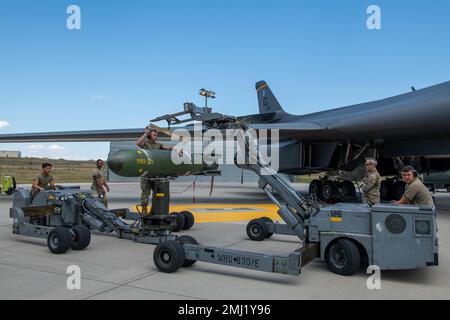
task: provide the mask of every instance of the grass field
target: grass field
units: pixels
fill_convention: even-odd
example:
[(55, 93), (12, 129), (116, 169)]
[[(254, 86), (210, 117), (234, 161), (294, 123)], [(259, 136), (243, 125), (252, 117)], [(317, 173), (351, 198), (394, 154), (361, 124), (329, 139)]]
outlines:
[(12, 175), (15, 177), (18, 184), (31, 184), (36, 175), (41, 172), (41, 167), (42, 163), (47, 162), (51, 163), (53, 165), (53, 169), (52, 173), (56, 183), (74, 183), (91, 182), (91, 172), (95, 167), (95, 161), (71, 161), (60, 159), (25, 158), (0, 158), (0, 176), (7, 175)]
[(324, 175), (317, 174), (313, 174), (315, 175), (301, 176), (296, 176), (294, 180), (294, 182), (299, 183), (308, 183), (308, 184), (312, 181), (318, 179)]
[[(55, 177), (56, 183), (76, 183), (91, 182), (91, 172), (95, 167), (95, 161), (70, 161), (62, 159), (25, 158), (0, 158), (0, 177), (4, 175), (12, 175), (15, 177), (18, 184), (31, 184), (36, 175), (41, 172), (41, 163), (48, 162), (53, 165), (53, 176)], [(320, 178), (320, 174), (315, 174), (308, 176), (301, 176), (295, 177), (294, 182), (301, 183), (310, 183), (312, 180)]]

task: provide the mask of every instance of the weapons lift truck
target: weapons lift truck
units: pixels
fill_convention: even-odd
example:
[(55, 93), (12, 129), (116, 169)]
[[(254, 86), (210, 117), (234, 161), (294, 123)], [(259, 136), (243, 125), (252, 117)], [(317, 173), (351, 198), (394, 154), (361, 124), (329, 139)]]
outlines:
[[(261, 241), (275, 234), (280, 234), (296, 236), (301, 242), (300, 248), (284, 256), (273, 255), (199, 245), (196, 240), (190, 237), (188, 242), (173, 240), (166, 241), (158, 245), (154, 252), (154, 263), (160, 271), (167, 273), (176, 272), (179, 268), (191, 266), (197, 261), (275, 273), (299, 275), (303, 266), (316, 259), (324, 260), (332, 272), (342, 275), (353, 275), (365, 264), (378, 266), (381, 270), (412, 269), (438, 265), (438, 245), (436, 215), (435, 208), (427, 206), (398, 206), (386, 204), (370, 207), (364, 204), (341, 204), (320, 208), (314, 198), (308, 198), (298, 193), (267, 165), (261, 162), (259, 155), (254, 165), (246, 165), (247, 169), (254, 171), (260, 178), (260, 186), (279, 208), (278, 213), (285, 224), (278, 224), (267, 218), (262, 218), (251, 221), (247, 227), (247, 233), (251, 240)], [(193, 120), (199, 120), (213, 127), (246, 129), (246, 125), (231, 117), (213, 113), (208, 109), (194, 107), (190, 104), (185, 104), (185, 114), (190, 114)], [(249, 142), (242, 143), (245, 139), (241, 141), (241, 150), (249, 150)], [(169, 115), (156, 120), (167, 120), (170, 125), (173, 118)], [(270, 174), (261, 174), (262, 169), (269, 170)]]

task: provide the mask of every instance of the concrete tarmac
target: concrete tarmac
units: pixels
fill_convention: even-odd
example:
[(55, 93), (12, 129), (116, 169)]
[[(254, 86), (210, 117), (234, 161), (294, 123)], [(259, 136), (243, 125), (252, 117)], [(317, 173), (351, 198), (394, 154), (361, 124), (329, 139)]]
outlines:
[[(153, 246), (119, 239), (111, 235), (93, 234), (90, 247), (83, 251), (71, 251), (63, 255), (51, 255), (44, 240), (13, 235), (9, 215), (12, 199), (4, 196), (0, 197), (0, 299), (158, 299), (162, 300), (179, 299), (247, 299), (254, 300), (277, 299), (283, 300), (304, 299), (450, 299), (450, 193), (437, 193), (436, 204), (438, 208), (440, 248), (440, 266), (408, 271), (382, 271), (382, 290), (369, 290), (366, 285), (369, 275), (362, 272), (351, 277), (344, 277), (331, 273), (323, 262), (313, 262), (306, 266), (298, 277), (259, 272), (198, 262), (192, 268), (185, 268), (173, 274), (165, 274), (158, 271), (153, 262)], [(265, 242), (251, 242), (245, 234), (246, 222), (237, 218), (236, 222), (200, 223), (185, 233), (192, 236), (203, 244), (265, 253), (286, 254), (298, 247), (297, 238), (277, 235)], [(197, 184), (195, 192), (196, 205), (209, 204), (270, 204), (264, 193), (254, 185), (226, 184), (216, 185), (211, 198), (208, 184)], [(136, 204), (139, 198), (139, 184), (113, 184), (110, 199), (110, 208), (128, 208)], [(183, 193), (190, 184), (174, 182), (172, 186), (172, 202), (177, 205), (193, 204), (192, 188)], [(66, 284), (68, 278), (67, 269), (71, 264), (81, 267), (81, 290), (68, 290)], [(298, 185), (299, 190), (306, 191), (307, 185)]]

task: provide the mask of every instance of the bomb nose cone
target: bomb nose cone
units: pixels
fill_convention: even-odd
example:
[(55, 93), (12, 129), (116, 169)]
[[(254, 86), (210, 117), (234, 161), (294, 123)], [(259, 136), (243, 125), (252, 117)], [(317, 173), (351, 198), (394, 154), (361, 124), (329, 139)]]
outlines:
[(119, 175), (125, 162), (127, 158), (127, 153), (121, 150), (120, 150), (110, 156), (107, 161), (108, 167), (110, 170)]

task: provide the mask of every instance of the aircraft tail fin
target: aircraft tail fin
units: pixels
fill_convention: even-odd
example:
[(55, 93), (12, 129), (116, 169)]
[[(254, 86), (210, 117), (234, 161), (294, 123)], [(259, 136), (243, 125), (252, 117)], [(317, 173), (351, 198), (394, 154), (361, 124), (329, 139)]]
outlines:
[(280, 112), (280, 111), (285, 112), (269, 87), (265, 81), (261, 81), (256, 83), (256, 87), (257, 93), (258, 98), (259, 110), (261, 114), (267, 113)]

